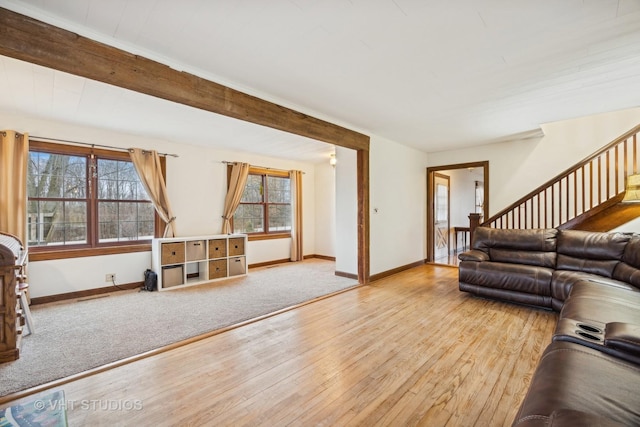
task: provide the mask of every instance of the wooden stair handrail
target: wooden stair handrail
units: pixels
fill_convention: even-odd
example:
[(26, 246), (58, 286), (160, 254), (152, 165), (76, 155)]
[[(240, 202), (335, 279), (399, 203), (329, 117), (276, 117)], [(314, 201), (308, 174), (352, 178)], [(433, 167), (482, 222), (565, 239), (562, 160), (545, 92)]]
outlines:
[[(492, 216), (481, 224), (483, 226), (490, 226), (501, 219), (501, 218), (518, 209), (529, 201), (543, 193), (548, 189), (553, 189), (554, 186), (560, 184), (563, 180), (576, 173), (579, 169), (584, 168), (602, 155), (610, 151), (610, 150), (632, 138), (635, 147), (637, 143), (637, 137), (640, 132), (640, 124), (633, 128), (579, 162), (545, 183), (541, 185), (502, 210)], [(638, 173), (638, 165), (634, 160), (632, 173)], [(638, 156), (634, 150), (634, 156)], [(567, 218), (567, 222), (571, 220)], [(591, 175), (594, 172), (590, 171)], [(561, 213), (558, 214), (562, 217)]]

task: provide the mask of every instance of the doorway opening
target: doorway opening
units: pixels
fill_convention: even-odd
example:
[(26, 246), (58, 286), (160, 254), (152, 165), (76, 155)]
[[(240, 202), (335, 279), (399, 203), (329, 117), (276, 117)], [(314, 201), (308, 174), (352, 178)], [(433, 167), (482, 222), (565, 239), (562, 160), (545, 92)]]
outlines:
[(489, 198), (489, 166), (488, 161), (484, 161), (431, 167), (427, 168), (427, 262), (451, 265), (458, 265), (457, 255), (470, 247), (469, 222), (469, 213), (480, 213), (483, 218), (487, 218), (489, 210), (488, 202)]

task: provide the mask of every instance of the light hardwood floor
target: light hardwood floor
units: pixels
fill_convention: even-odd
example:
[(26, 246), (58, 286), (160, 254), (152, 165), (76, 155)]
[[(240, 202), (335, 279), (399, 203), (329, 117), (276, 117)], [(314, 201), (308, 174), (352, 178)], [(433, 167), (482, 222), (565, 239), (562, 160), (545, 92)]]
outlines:
[[(424, 265), (373, 283), (197, 342), (57, 387), (66, 393), (69, 426), (101, 425), (154, 426), (171, 425), (332, 426), (361, 425), (498, 426), (511, 424), (542, 351), (550, 341), (557, 318), (553, 312), (477, 298), (457, 291), (457, 268)], [(20, 400), (31, 400), (51, 391), (46, 391)]]

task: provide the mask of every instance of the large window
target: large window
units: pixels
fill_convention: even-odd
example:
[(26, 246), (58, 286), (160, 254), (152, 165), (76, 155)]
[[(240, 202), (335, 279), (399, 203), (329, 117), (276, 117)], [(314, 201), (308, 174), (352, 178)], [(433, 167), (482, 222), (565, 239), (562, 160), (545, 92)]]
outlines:
[(100, 150), (31, 141), (30, 145), (28, 175), (28, 200), (27, 237), (30, 251), (38, 253), (51, 250), (86, 249), (148, 243), (155, 235), (156, 217), (154, 208), (126, 152)]
[(242, 198), (233, 218), (233, 224), (234, 232), (258, 235), (290, 235), (291, 229), (291, 188), (288, 173), (251, 168)]

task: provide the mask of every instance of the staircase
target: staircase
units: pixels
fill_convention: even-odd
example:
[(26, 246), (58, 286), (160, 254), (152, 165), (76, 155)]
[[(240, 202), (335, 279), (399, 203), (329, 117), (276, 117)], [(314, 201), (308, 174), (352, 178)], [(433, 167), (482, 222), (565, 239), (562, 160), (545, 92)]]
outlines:
[(640, 169), (639, 162), (638, 142), (640, 129), (638, 125), (598, 151), (539, 187), (479, 225), (500, 228), (522, 229), (541, 228), (579, 229), (593, 231), (608, 231), (640, 216), (640, 203), (619, 203), (624, 196), (626, 179), (629, 175), (638, 174)]

